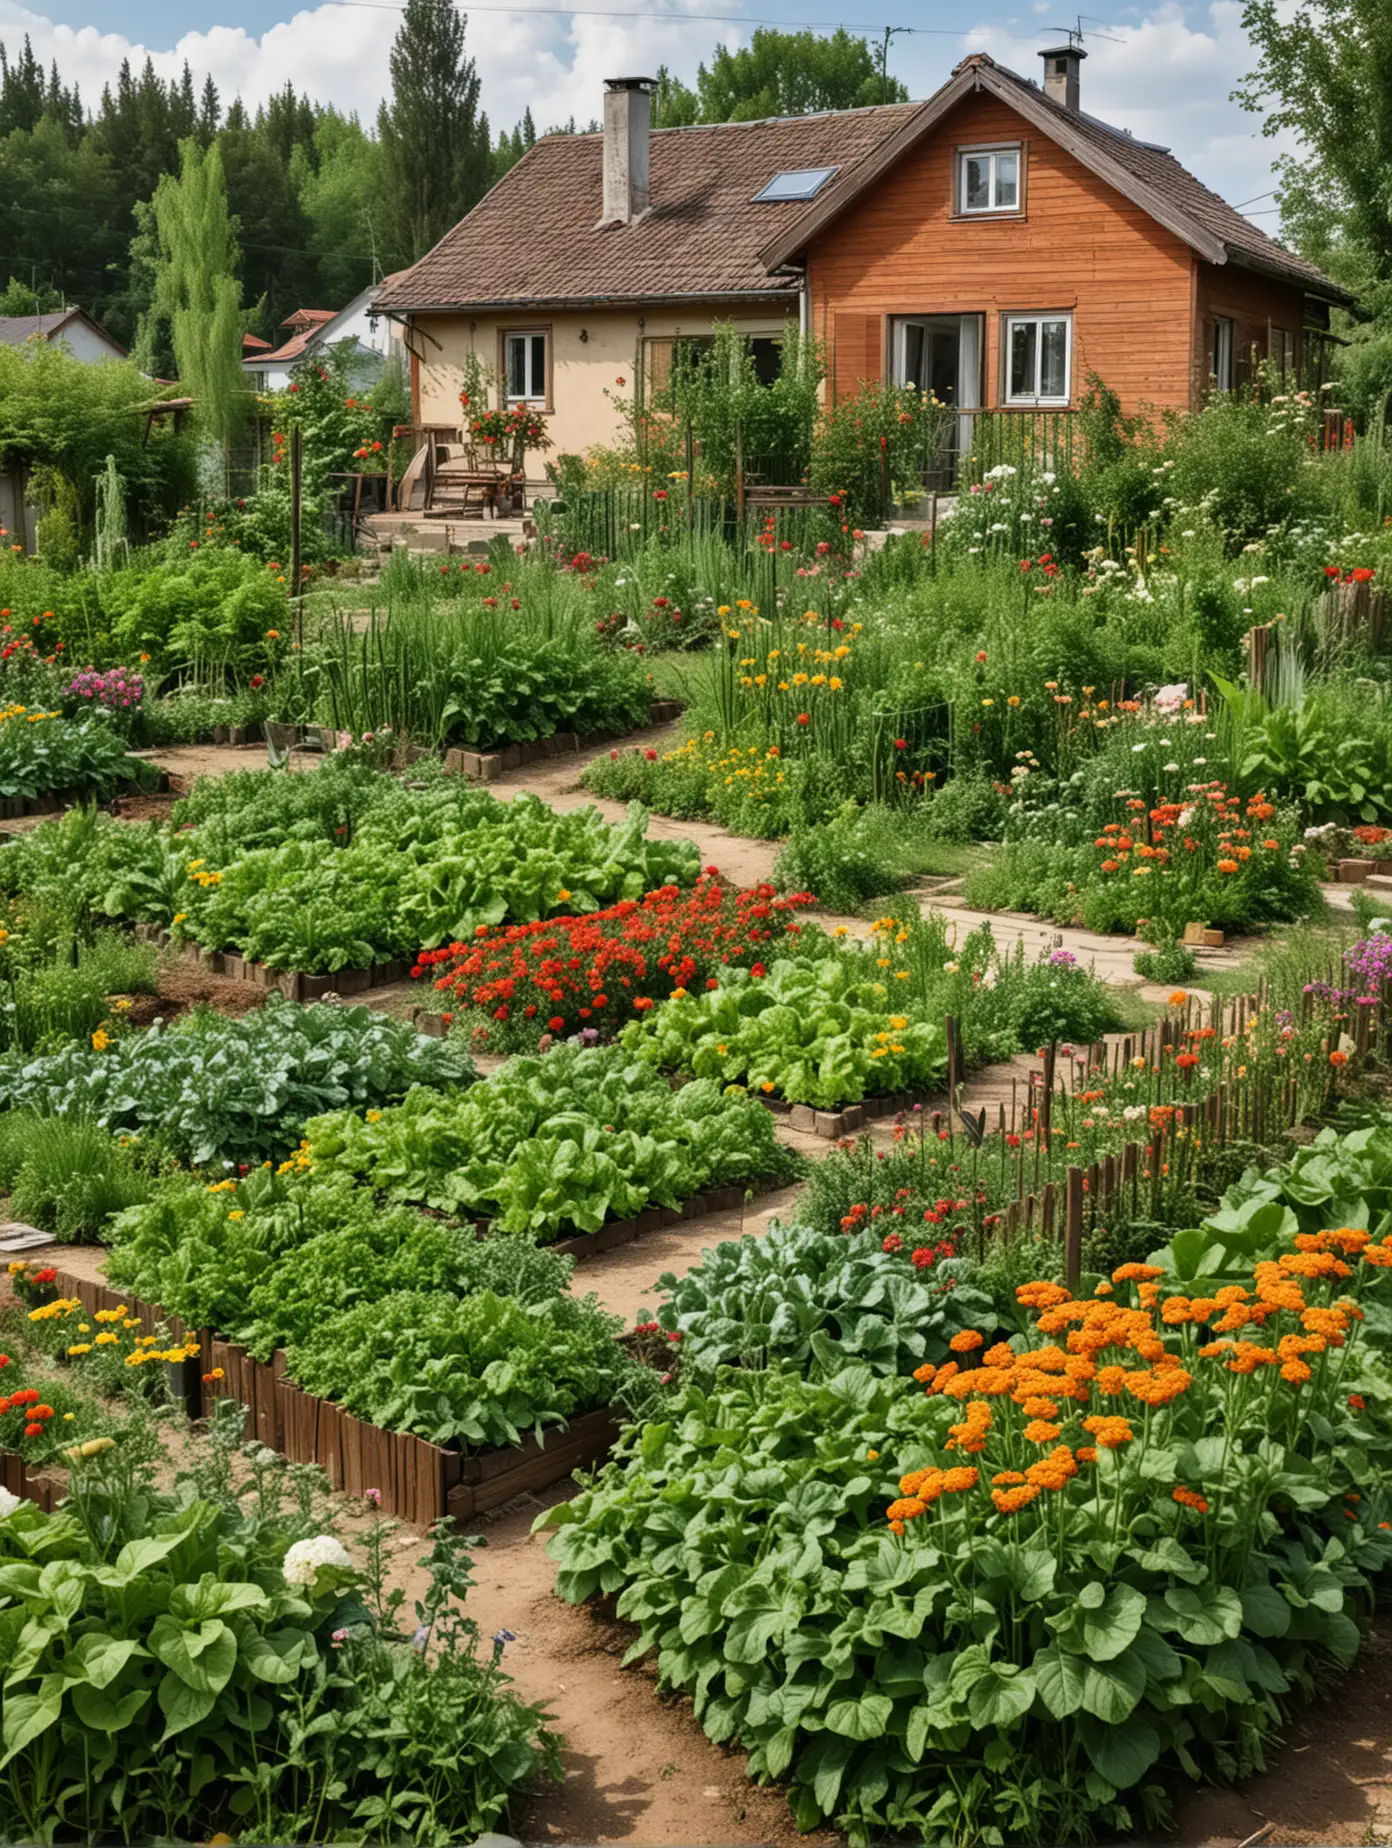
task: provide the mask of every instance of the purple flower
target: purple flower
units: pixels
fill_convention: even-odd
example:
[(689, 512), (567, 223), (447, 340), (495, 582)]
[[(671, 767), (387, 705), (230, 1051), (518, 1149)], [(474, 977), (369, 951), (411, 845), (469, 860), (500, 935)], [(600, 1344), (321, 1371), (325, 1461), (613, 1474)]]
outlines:
[(380, 1489), (373, 1487), (365, 1491), (365, 1499), (371, 1507), (377, 1508), (381, 1506), (382, 1497)]

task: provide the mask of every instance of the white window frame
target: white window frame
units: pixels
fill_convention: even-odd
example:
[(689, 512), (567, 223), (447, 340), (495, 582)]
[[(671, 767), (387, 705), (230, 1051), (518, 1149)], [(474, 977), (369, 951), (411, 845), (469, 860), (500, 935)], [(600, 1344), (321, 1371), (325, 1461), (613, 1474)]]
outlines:
[[(1022, 143), (960, 147), (957, 151), (957, 215), (969, 217), (1017, 215), (1023, 211), (1024, 151)], [(969, 160), (990, 160), (989, 204), (975, 206), (969, 205), (967, 174)], [(1004, 206), (998, 202), (998, 160), (1007, 154), (1015, 159), (1015, 198), (1013, 203)]]
[[(1071, 401), (1073, 325), (1073, 314), (1069, 311), (1032, 311), (1027, 313), (1008, 313), (1003, 315), (1001, 402), (1006, 406), (1051, 407), (1067, 407)], [(1043, 359), (1042, 327), (1047, 323), (1063, 323), (1066, 330), (1064, 388), (1062, 395), (1014, 394), (1011, 389), (1013, 331), (1018, 325), (1033, 325), (1036, 329), (1035, 368), (1035, 383), (1040, 384)]]
[[(548, 402), (548, 387), (550, 360), (550, 331), (543, 328), (506, 329), (503, 335), (504, 398), (507, 405), (524, 404), (545, 406)], [(524, 342), (524, 372), (528, 385), (539, 388), (517, 394), (512, 389), (512, 375), (511, 354), (513, 342)], [(535, 350), (533, 342), (542, 341), (540, 381), (535, 377)]]
[(1213, 376), (1216, 390), (1228, 392), (1234, 390), (1236, 372), (1235, 321), (1231, 316), (1214, 315)]

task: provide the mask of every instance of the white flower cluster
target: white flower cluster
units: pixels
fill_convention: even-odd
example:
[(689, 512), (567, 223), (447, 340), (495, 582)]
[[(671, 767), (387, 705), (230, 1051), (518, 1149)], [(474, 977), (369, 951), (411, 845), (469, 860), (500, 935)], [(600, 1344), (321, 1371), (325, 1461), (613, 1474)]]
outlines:
[(332, 1535), (320, 1535), (293, 1543), (285, 1553), (282, 1569), (286, 1584), (293, 1586), (313, 1586), (319, 1569), (327, 1566), (351, 1568), (352, 1560), (344, 1546)]

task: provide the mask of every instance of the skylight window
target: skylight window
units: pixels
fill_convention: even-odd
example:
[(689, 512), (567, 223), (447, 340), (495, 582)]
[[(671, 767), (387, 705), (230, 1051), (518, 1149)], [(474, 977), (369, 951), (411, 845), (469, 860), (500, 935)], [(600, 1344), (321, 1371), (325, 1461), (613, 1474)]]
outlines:
[(839, 169), (834, 167), (784, 171), (775, 175), (755, 197), (754, 202), (780, 202), (811, 200)]

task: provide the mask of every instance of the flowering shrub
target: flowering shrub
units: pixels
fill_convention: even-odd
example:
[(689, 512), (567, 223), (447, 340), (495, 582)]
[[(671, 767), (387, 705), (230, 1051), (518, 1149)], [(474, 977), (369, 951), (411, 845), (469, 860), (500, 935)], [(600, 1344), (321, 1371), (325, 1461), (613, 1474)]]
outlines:
[(582, 1033), (589, 1039), (611, 1036), (617, 1028), (678, 988), (714, 981), (718, 969), (756, 964), (771, 946), (800, 934), (795, 911), (813, 902), (810, 893), (778, 898), (767, 884), (732, 893), (709, 867), (689, 892), (672, 885), (600, 911), (506, 927), (480, 926), (471, 942), (420, 953), (412, 976), (430, 975), (436, 988), (452, 998), (454, 1008), (476, 1016), (475, 1036), (492, 1046), (533, 1045), (542, 1034)]
[(126, 711), (140, 703), (144, 696), (145, 686), (141, 676), (122, 667), (117, 667), (103, 673), (89, 667), (76, 675), (64, 690), (64, 696), (80, 709), (82, 704), (96, 705), (114, 711)]
[(1261, 922), (1307, 916), (1320, 910), (1320, 863), (1299, 837), (1294, 813), (1280, 810), (1260, 792), (1244, 800), (1218, 781), (1190, 784), (1173, 799), (1148, 806), (1144, 798), (1121, 790), (1115, 802), (1127, 819), (1107, 822), (1089, 846), (1063, 849), (1032, 840), (1008, 844), (991, 864), (970, 878), (968, 890), (971, 901), (993, 907), (1034, 910), (1068, 923), (1079, 917), (1091, 929), (1146, 929), (1153, 937), (1172, 939), (1193, 921), (1234, 931)]
[(502, 463), (514, 469), (522, 468), (527, 450), (540, 451), (552, 447), (544, 416), (526, 404), (471, 412), (465, 399), (464, 402), (470, 433), (476, 443)]
[(1256, 1767), (1293, 1691), (1307, 1697), (1330, 1662), (1346, 1667), (1359, 1647), (1358, 1615), (1392, 1553), (1387, 1421), (1370, 1395), (1361, 1298), (1381, 1301), (1392, 1252), (1359, 1230), (1306, 1235), (1236, 1285), (1204, 1299), (1167, 1291), (1155, 1266), (1125, 1266), (1085, 1301), (1046, 1281), (1019, 1289), (1033, 1329), (1013, 1344), (968, 1327), (951, 1339), (951, 1358), (892, 1383), (855, 1364), (816, 1384), (778, 1367), (687, 1387), (661, 1423), (633, 1429), (596, 1483), (546, 1515), (560, 1596), (580, 1602), (602, 1586), (641, 1633), (631, 1655), (656, 1652), (661, 1684), (690, 1692), (709, 1736), (747, 1749), (753, 1778), (788, 1780), (798, 1827), (838, 1826), (858, 1845), (894, 1829), (962, 1843), (1073, 1841), (1159, 1823), (1174, 1776), (1232, 1778)]

